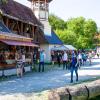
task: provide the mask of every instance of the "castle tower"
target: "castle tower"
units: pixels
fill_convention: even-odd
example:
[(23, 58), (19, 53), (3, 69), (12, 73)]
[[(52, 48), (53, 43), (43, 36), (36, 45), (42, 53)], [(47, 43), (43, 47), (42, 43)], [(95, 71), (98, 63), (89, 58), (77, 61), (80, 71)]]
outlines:
[(51, 35), (51, 26), (50, 26), (48, 21), (49, 11), (49, 3), (53, 0), (27, 0), (31, 2), (31, 7), (35, 15), (41, 22), (44, 26), (44, 34), (49, 35)]
[(53, 0), (27, 0), (31, 2), (32, 6), (32, 7), (33, 12), (35, 15), (40, 21), (44, 26), (44, 36), (47, 42), (48, 40), (48, 43), (44, 44), (40, 44), (40, 48), (43, 48), (45, 50), (46, 56), (46, 62), (51, 62), (51, 49), (56, 46), (62, 45), (62, 42), (54, 32), (51, 28), (51, 27), (48, 21), (49, 11), (49, 3)]
[(48, 20), (49, 7), (49, 3), (53, 0), (27, 0), (31, 2), (33, 11), (37, 18), (41, 21), (46, 20), (44, 21)]

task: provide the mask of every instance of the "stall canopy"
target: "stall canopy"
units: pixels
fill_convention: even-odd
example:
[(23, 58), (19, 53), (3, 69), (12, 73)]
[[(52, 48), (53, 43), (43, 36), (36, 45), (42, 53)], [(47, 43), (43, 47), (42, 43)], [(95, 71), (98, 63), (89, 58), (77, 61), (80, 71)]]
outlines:
[(23, 42), (10, 40), (0, 40), (2, 42), (9, 45), (18, 46), (30, 46), (35, 47), (39, 47), (39, 46), (30, 42)]
[(56, 51), (60, 51), (69, 50), (68, 48), (62, 45), (63, 46), (54, 47), (50, 50)]
[(70, 50), (76, 50), (76, 48), (74, 46), (70, 45), (63, 45)]

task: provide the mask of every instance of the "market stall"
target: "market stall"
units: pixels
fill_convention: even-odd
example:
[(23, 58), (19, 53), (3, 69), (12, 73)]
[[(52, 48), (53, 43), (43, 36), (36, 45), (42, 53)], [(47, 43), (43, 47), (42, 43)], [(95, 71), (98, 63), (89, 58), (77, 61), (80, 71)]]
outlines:
[(26, 62), (31, 62), (31, 52), (35, 46), (36, 47), (38, 48), (38, 45), (37, 45), (33, 43), (32, 42), (32, 38), (28, 38), (20, 35), (14, 34), (16, 33), (11, 33), (11, 31), (9, 31), (9, 29), (5, 27), (1, 22), (0, 25), (0, 69), (4, 69), (8, 68), (7, 69), (15, 67), (16, 63), (15, 58), (15, 54), (18, 50), (19, 51), (25, 52), (26, 58)]

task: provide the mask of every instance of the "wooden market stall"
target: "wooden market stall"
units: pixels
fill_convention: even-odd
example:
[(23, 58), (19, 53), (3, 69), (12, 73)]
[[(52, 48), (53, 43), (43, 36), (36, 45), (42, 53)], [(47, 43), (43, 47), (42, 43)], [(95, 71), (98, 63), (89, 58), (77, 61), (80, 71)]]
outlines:
[(0, 60), (1, 58), (0, 62), (0, 66), (1, 70), (3, 68), (10, 68), (15, 67), (15, 52), (19, 50), (23, 50), (23, 48), (25, 53), (26, 51), (25, 55), (27, 55), (26, 58), (26, 62), (31, 62), (31, 58), (30, 55), (31, 57), (30, 51), (31, 53), (30, 48), (34, 47), (38, 47), (39, 46), (33, 43), (32, 43), (31, 39), (32, 40), (31, 38), (27, 38), (22, 36), (22, 37), (18, 35), (14, 35), (13, 33), (10, 33), (10, 35), (6, 34), (0, 34)]
[[(17, 50), (21, 50), (25, 52), (26, 60), (26, 62), (31, 62), (31, 52), (34, 52), (34, 49), (38, 51), (38, 48), (40, 43), (44, 43), (44, 38), (42, 30), (43, 26), (41, 23), (35, 16), (31, 9), (17, 2), (12, 0), (7, 0), (9, 1), (5, 4), (0, 4), (0, 14), (1, 12), (0, 19), (0, 57), (1, 55), (0, 59), (3, 58), (0, 63), (0, 68), (10, 68), (15, 67), (15, 53)], [(4, 57), (1, 56), (3, 55)]]

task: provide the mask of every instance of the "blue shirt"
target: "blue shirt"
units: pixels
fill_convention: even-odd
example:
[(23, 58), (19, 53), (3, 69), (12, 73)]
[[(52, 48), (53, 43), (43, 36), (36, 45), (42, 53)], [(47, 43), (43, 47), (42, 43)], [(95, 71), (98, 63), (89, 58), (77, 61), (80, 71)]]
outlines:
[(44, 53), (42, 52), (40, 52), (40, 62), (44, 62)]
[(76, 57), (72, 57), (72, 67), (74, 65), (75, 66), (77, 62), (77, 58)]

